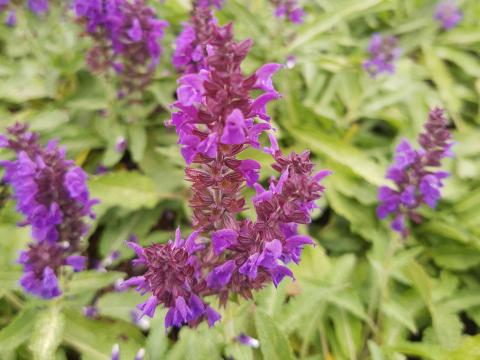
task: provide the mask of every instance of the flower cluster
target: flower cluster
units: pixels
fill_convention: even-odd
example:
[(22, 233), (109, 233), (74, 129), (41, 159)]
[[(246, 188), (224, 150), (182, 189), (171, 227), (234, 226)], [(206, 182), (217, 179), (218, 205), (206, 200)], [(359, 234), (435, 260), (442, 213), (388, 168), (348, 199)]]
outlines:
[[(175, 240), (164, 244), (154, 244), (144, 248), (134, 243), (129, 243), (138, 256), (135, 262), (147, 267), (145, 274), (125, 281), (124, 286), (136, 286), (139, 291), (151, 294), (148, 300), (139, 306), (145, 315), (152, 316), (159, 303), (168, 309), (164, 325), (179, 327), (186, 324), (194, 326), (204, 319), (212, 326), (221, 316), (204, 301), (207, 296), (216, 295), (223, 307), (232, 293), (251, 300), (253, 292), (272, 282), (276, 287), (286, 276), (294, 278), (292, 272), (286, 265), (292, 262), (299, 264), (302, 247), (315, 243), (308, 237), (297, 233), (297, 225), (311, 222), (310, 214), (325, 188), (319, 182), (330, 173), (326, 171), (315, 172), (307, 151), (300, 154), (283, 155), (274, 136), (266, 110), (266, 104), (281, 97), (272, 84), (272, 75), (282, 67), (278, 64), (266, 64), (249, 76), (244, 75), (240, 67), (252, 44), (250, 40), (234, 42), (231, 24), (221, 27), (212, 22), (211, 35), (206, 46), (205, 67), (197, 72), (183, 75), (178, 82), (176, 110), (166, 125), (174, 126), (178, 135), (182, 154), (187, 164), (186, 175), (192, 186), (190, 205), (193, 210), (193, 226), (195, 230), (186, 240), (182, 240), (178, 229)], [(272, 167), (280, 176), (271, 178), (267, 189), (258, 183), (260, 164), (252, 159), (239, 159), (239, 154), (250, 147), (261, 149), (259, 136), (268, 131), (271, 145), (263, 150), (272, 155), (274, 162)], [(257, 215), (255, 220), (237, 216), (247, 207), (242, 191), (246, 185), (254, 188), (256, 195), (251, 199)], [(254, 90), (258, 94), (254, 99), (251, 95)]]
[(113, 69), (120, 79), (119, 98), (142, 90), (151, 82), (162, 51), (160, 41), (164, 35), (164, 30), (168, 23), (156, 18), (154, 10), (146, 5), (144, 0), (75, 0), (74, 5), (76, 16), (86, 25), (86, 33), (94, 40), (94, 45), (87, 54), (87, 62), (92, 71), (100, 73)]
[(196, 73), (206, 68), (206, 45), (211, 35), (211, 30), (214, 23), (214, 19), (212, 13), (208, 8), (198, 6), (193, 11), (193, 15), (188, 23), (183, 23), (183, 29), (176, 41), (176, 48), (172, 58), (172, 62), (178, 72), (183, 74), (190, 73)]
[(448, 30), (456, 26), (461, 20), (463, 15), (462, 13), (453, 0), (446, 0), (441, 2), (437, 5), (436, 10), (434, 15), (434, 19), (441, 23), (441, 24), (444, 29)]
[(434, 209), (440, 197), (440, 190), (443, 185), (442, 181), (450, 175), (444, 171), (434, 171), (434, 168), (439, 167), (443, 158), (451, 155), (450, 149), (452, 145), (450, 132), (447, 128), (447, 120), (442, 109), (436, 108), (429, 113), (429, 117), (425, 125), (425, 131), (419, 137), (420, 149), (416, 151), (406, 139), (402, 140), (396, 149), (395, 164), (389, 168), (386, 177), (396, 183), (396, 190), (386, 186), (380, 187), (379, 192), (380, 205), (378, 206), (377, 213), (380, 219), (385, 219), (389, 214), (393, 214), (392, 229), (400, 233), (405, 237), (408, 235), (409, 231), (405, 221), (409, 219), (416, 223), (421, 222), (421, 218), (416, 209), (425, 204)]
[(295, 24), (299, 24), (303, 23), (303, 19), (305, 14), (303, 9), (299, 6), (297, 0), (269, 0), (276, 8), (275, 12), (275, 16), (280, 18), (284, 18), (289, 20)]
[[(6, 15), (5, 22), (6, 25), (11, 27), (15, 26), (17, 21), (16, 12), (14, 8), (11, 8), (11, 0), (0, 0), (0, 12), (6, 11)], [(28, 0), (28, 9), (38, 16), (49, 11), (49, 4), (48, 0)]]
[(4, 181), (12, 186), (18, 210), (26, 218), (19, 224), (22, 226), (31, 225), (33, 242), (29, 244), (29, 249), (21, 253), (19, 263), (23, 265), (25, 273), (19, 282), (28, 293), (47, 299), (60, 295), (57, 277), (60, 268), (65, 265), (71, 266), (76, 272), (84, 268), (85, 258), (76, 254), (80, 249), (80, 243), (88, 228), (83, 217), (94, 217), (91, 207), (97, 202), (90, 199), (86, 183), (87, 176), (80, 167), (65, 158), (65, 149), (58, 147), (55, 141), (50, 141), (46, 147), (42, 147), (39, 143), (37, 134), (28, 131), (27, 125), (17, 124), (8, 129), (9, 138), (0, 135), (0, 147), (7, 148), (15, 152), (17, 156), (15, 160), (0, 162), (5, 171)]
[(392, 36), (384, 37), (379, 34), (374, 34), (371, 39), (368, 49), (371, 57), (363, 63), (363, 67), (372, 77), (376, 77), (378, 74), (385, 73), (389, 73), (391, 74), (395, 72), (395, 62), (400, 56), (401, 50), (398, 46), (398, 40)]
[(209, 8), (214, 7), (218, 9), (220, 9), (223, 7), (224, 1), (225, 0), (195, 0), (197, 1), (193, 4), (197, 7), (204, 8)]

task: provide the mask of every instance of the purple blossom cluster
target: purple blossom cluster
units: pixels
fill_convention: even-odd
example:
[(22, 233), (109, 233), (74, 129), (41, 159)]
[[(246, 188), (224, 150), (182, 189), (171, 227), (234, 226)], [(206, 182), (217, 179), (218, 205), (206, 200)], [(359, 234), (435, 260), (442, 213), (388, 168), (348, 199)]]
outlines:
[(88, 228), (83, 218), (88, 217), (93, 218), (92, 206), (97, 202), (90, 199), (86, 183), (87, 176), (80, 167), (65, 158), (65, 149), (59, 147), (55, 141), (50, 141), (46, 147), (42, 147), (39, 143), (38, 135), (29, 131), (26, 125), (18, 123), (7, 130), (9, 137), (0, 135), (0, 147), (10, 149), (16, 153), (16, 159), (12, 161), (1, 161), (0, 165), (5, 169), (4, 181), (13, 188), (18, 212), (24, 215), (24, 220), (18, 225), (31, 227), (33, 242), (29, 244), (29, 249), (21, 253), (18, 262), (24, 266), (24, 274), (20, 281), (23, 288), (31, 294), (47, 299), (61, 295), (57, 277), (61, 266), (70, 266), (76, 271), (81, 271), (85, 264), (85, 258), (78, 255), (80, 243)]
[(92, 71), (98, 73), (104, 73), (110, 69), (114, 70), (120, 81), (119, 97), (123, 97), (142, 90), (152, 81), (157, 64), (162, 53), (162, 48), (160, 42), (164, 35), (164, 30), (169, 24), (165, 21), (157, 19), (154, 10), (146, 5), (144, 0), (74, 0), (74, 6), (75, 12), (80, 22), (85, 24), (86, 32), (93, 40), (94, 44), (87, 54), (87, 62)]
[(380, 204), (377, 209), (378, 218), (383, 219), (389, 215), (393, 215), (391, 226), (394, 231), (401, 233), (403, 237), (408, 236), (409, 230), (406, 224), (407, 220), (411, 220), (415, 223), (421, 223), (421, 217), (416, 210), (424, 203), (434, 209), (440, 197), (444, 179), (449, 176), (448, 172), (433, 169), (440, 167), (442, 159), (452, 155), (450, 149), (452, 145), (450, 132), (447, 128), (448, 122), (442, 109), (436, 108), (430, 111), (424, 132), (420, 134), (419, 139), (420, 149), (416, 151), (406, 139), (402, 140), (396, 149), (395, 162), (388, 170), (386, 178), (392, 180), (396, 186), (395, 190), (387, 186), (379, 187), (379, 198)]
[[(138, 307), (144, 314), (152, 317), (158, 305), (162, 305), (168, 309), (165, 321), (165, 327), (195, 326), (205, 319), (211, 327), (221, 317), (206, 301), (207, 296), (217, 296), (221, 306), (225, 306), (231, 293), (251, 300), (254, 291), (272, 282), (276, 287), (286, 277), (294, 277), (287, 264), (299, 263), (303, 246), (315, 244), (309, 237), (298, 233), (298, 224), (308, 224), (311, 220), (311, 212), (324, 189), (320, 181), (330, 173), (326, 170), (315, 173), (308, 151), (283, 155), (273, 134), (266, 108), (269, 102), (281, 97), (272, 84), (272, 75), (283, 66), (276, 64), (266, 64), (249, 76), (243, 75), (241, 65), (252, 45), (252, 40), (237, 42), (233, 39), (232, 25), (220, 26), (212, 22), (211, 34), (205, 47), (206, 51), (205, 67), (196, 72), (183, 75), (178, 82), (176, 110), (166, 125), (175, 127), (181, 147), (181, 152), (187, 164), (186, 175), (192, 186), (190, 205), (193, 211), (193, 226), (196, 231), (183, 240), (178, 229), (174, 240), (164, 244), (153, 244), (144, 248), (135, 243), (127, 243), (138, 254), (134, 264), (141, 264), (148, 270), (142, 275), (126, 280), (122, 287), (135, 286), (139, 292), (150, 294), (149, 299)], [(238, 159), (239, 155), (249, 148), (262, 149), (258, 137), (268, 131), (271, 146), (263, 149), (273, 157), (273, 168), (280, 176), (271, 178), (267, 189), (258, 183), (260, 164), (252, 159)], [(255, 220), (239, 216), (246, 208), (246, 200), (241, 193), (245, 186), (253, 187), (257, 194), (251, 199), (257, 216)]]
[(434, 19), (441, 23), (442, 27), (446, 30), (448, 30), (456, 26), (461, 20), (463, 16), (461, 11), (456, 4), (454, 0), (446, 0), (442, 1), (437, 5), (434, 16)]
[[(5, 23), (8, 26), (12, 27), (16, 25), (17, 21), (16, 10), (11, 6), (12, 4), (11, 0), (0, 0), (0, 12), (6, 12)], [(28, 9), (38, 16), (39, 16), (49, 11), (49, 4), (48, 0), (27, 0)]]
[(379, 74), (384, 73), (388, 73), (393, 74), (395, 71), (395, 61), (401, 56), (401, 50), (398, 45), (398, 40), (393, 36), (388, 36), (384, 37), (377, 33), (372, 36), (368, 49), (370, 55), (370, 59), (367, 59), (363, 64), (364, 69), (369, 73), (371, 77), (375, 77)]
[(302, 7), (299, 6), (297, 0), (269, 0), (275, 7), (275, 16), (279, 18), (284, 18), (290, 21), (295, 24), (302, 24), (305, 13)]
[(195, 7), (206, 8), (208, 9), (214, 7), (218, 9), (220, 9), (222, 8), (224, 4), (224, 0), (196, 0), (195, 4)]
[(175, 51), (172, 58), (172, 62), (178, 72), (183, 74), (190, 73), (197, 73), (201, 70), (206, 68), (206, 45), (211, 35), (211, 30), (215, 22), (213, 15), (208, 7), (202, 7), (198, 6), (193, 11), (193, 15), (189, 22), (183, 24), (183, 29), (177, 38)]

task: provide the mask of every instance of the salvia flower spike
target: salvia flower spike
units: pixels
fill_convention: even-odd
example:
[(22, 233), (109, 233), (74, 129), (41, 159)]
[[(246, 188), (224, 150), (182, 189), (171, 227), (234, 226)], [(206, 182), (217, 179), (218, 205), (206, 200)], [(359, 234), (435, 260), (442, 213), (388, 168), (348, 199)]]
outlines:
[(383, 36), (377, 33), (372, 36), (369, 45), (368, 50), (370, 54), (370, 58), (366, 60), (363, 64), (364, 69), (368, 72), (371, 77), (375, 77), (382, 73), (394, 74), (395, 70), (395, 63), (401, 54), (401, 50), (398, 44), (398, 40), (393, 36)]
[[(135, 243), (128, 243), (138, 256), (134, 263), (142, 264), (147, 270), (143, 275), (126, 280), (122, 287), (133, 286), (149, 297), (138, 307), (145, 315), (152, 316), (160, 303), (168, 309), (165, 321), (165, 327), (195, 326), (204, 319), (212, 326), (221, 317), (205, 300), (210, 296), (216, 296), (221, 306), (225, 306), (231, 293), (251, 300), (253, 292), (272, 282), (276, 287), (284, 277), (294, 277), (287, 265), (292, 262), (299, 263), (303, 246), (315, 244), (308, 236), (298, 234), (297, 225), (311, 222), (310, 212), (316, 207), (315, 201), (321, 197), (324, 189), (320, 182), (330, 172), (326, 171), (315, 172), (307, 151), (285, 155), (279, 150), (265, 105), (281, 96), (273, 86), (272, 77), (282, 66), (278, 64), (265, 64), (249, 76), (244, 75), (240, 67), (252, 44), (250, 40), (235, 42), (231, 24), (221, 27), (212, 21), (211, 35), (205, 45), (205, 66), (196, 73), (185, 74), (178, 81), (176, 109), (167, 125), (175, 127), (181, 147), (181, 152), (187, 164), (186, 175), (192, 186), (190, 205), (193, 210), (193, 233), (184, 240), (177, 229), (174, 241), (142, 247)], [(273, 156), (273, 167), (280, 175), (271, 179), (267, 190), (258, 183), (260, 164), (253, 159), (239, 159), (239, 155), (250, 147), (265, 151)], [(256, 219), (240, 219), (238, 215), (246, 209), (246, 200), (241, 193), (246, 185), (257, 191), (252, 203), (257, 214)], [(258, 138), (267, 131), (271, 142), (268, 148), (262, 148)], [(257, 96), (251, 97), (255, 89)]]
[(105, 73), (112, 69), (120, 81), (118, 96), (122, 98), (131, 94), (141, 92), (153, 79), (155, 70), (162, 52), (161, 41), (164, 35), (164, 30), (168, 23), (157, 18), (153, 9), (147, 6), (144, 0), (74, 0), (74, 6), (75, 12), (80, 22), (85, 24), (86, 34), (92, 38), (94, 44), (87, 54), (87, 63), (92, 71), (98, 73)]
[(446, 30), (452, 29), (454, 27), (462, 20), (463, 15), (461, 11), (456, 4), (454, 0), (444, 0), (439, 3), (436, 8), (434, 16), (434, 19), (438, 21), (442, 26)]
[(62, 266), (70, 266), (76, 271), (81, 271), (85, 264), (85, 258), (78, 255), (83, 237), (89, 229), (84, 218), (94, 216), (91, 208), (97, 201), (90, 199), (86, 183), (87, 177), (83, 170), (65, 157), (65, 149), (58, 147), (56, 142), (51, 140), (45, 148), (40, 145), (38, 135), (28, 131), (27, 125), (17, 124), (8, 129), (8, 136), (0, 136), (0, 147), (7, 148), (17, 153), (14, 161), (1, 161), (0, 165), (5, 169), (4, 181), (13, 188), (18, 211), (26, 218), (18, 225), (31, 227), (33, 242), (29, 244), (29, 248), (21, 253), (18, 262), (24, 266), (24, 275), (19, 282), (28, 293), (47, 299), (52, 298), (61, 294), (58, 284), (57, 274)]
[(303, 9), (299, 5), (297, 0), (269, 0), (275, 7), (275, 16), (279, 18), (284, 18), (290, 21), (295, 24), (302, 24), (305, 13)]
[(383, 219), (390, 215), (394, 216), (391, 226), (394, 231), (398, 232), (404, 237), (408, 236), (410, 230), (407, 225), (408, 219), (416, 223), (421, 223), (421, 218), (416, 210), (422, 205), (425, 204), (434, 209), (440, 197), (440, 190), (443, 185), (443, 180), (449, 176), (447, 172), (434, 169), (441, 166), (441, 160), (446, 157), (451, 156), (451, 134), (447, 128), (448, 122), (442, 109), (436, 108), (430, 111), (424, 132), (420, 134), (418, 141), (421, 148), (417, 150), (404, 138), (397, 147), (395, 157), (395, 164), (388, 169), (386, 177), (395, 183), (396, 189), (386, 186), (380, 187), (378, 196), (380, 203), (377, 209), (378, 218)]
[(175, 51), (173, 55), (172, 62), (178, 72), (183, 74), (190, 73), (197, 73), (201, 70), (206, 68), (206, 60), (207, 56), (206, 49), (206, 45), (211, 35), (211, 30), (215, 20), (210, 9), (206, 7), (199, 6), (194, 8), (192, 17), (189, 22), (183, 24), (183, 29), (177, 38)]

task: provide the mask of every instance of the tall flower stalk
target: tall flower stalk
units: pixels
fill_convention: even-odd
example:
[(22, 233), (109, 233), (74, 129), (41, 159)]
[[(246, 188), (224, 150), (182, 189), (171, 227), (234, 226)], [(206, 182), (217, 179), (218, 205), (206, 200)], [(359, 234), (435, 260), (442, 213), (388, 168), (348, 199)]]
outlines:
[[(193, 210), (193, 226), (195, 231), (184, 240), (178, 230), (174, 241), (163, 244), (154, 244), (144, 248), (134, 243), (129, 243), (138, 256), (135, 262), (146, 266), (147, 270), (144, 275), (128, 279), (123, 286), (136, 286), (139, 291), (150, 294), (149, 299), (138, 307), (148, 316), (153, 316), (156, 307), (161, 304), (168, 309), (164, 325), (179, 327), (186, 324), (193, 326), (206, 319), (211, 326), (221, 317), (207, 302), (207, 296), (216, 296), (221, 306), (225, 306), (232, 293), (251, 300), (253, 292), (273, 282), (276, 287), (286, 276), (293, 278), (293, 273), (286, 265), (292, 262), (299, 263), (303, 246), (315, 244), (308, 236), (298, 234), (297, 226), (311, 222), (311, 211), (316, 207), (315, 201), (320, 198), (324, 189), (320, 181), (330, 173), (326, 170), (315, 173), (307, 151), (285, 155), (279, 150), (265, 105), (281, 96), (273, 87), (271, 76), (282, 67), (278, 64), (265, 64), (248, 77), (242, 72), (241, 65), (252, 45), (252, 40), (237, 42), (233, 39), (233, 29), (231, 24), (222, 27), (212, 22), (211, 35), (204, 47), (206, 56), (204, 68), (181, 77), (178, 82), (176, 109), (167, 125), (175, 127), (181, 147), (181, 152), (187, 164), (186, 177), (192, 183), (190, 205)], [(258, 183), (260, 164), (252, 159), (241, 159), (241, 154), (249, 148), (262, 149), (258, 138), (266, 131), (270, 137), (270, 146), (264, 149), (273, 157), (273, 168), (279, 175), (271, 178), (267, 189)], [(244, 186), (254, 187), (256, 194), (251, 201), (257, 215), (255, 219), (240, 217), (248, 205), (243, 193)], [(252, 97), (254, 91), (260, 95)]]
[(395, 183), (395, 188), (384, 186), (380, 187), (378, 196), (380, 201), (377, 211), (380, 220), (390, 215), (394, 216), (391, 226), (394, 231), (398, 232), (404, 237), (408, 236), (410, 231), (406, 221), (410, 220), (416, 223), (421, 223), (421, 217), (417, 210), (421, 205), (425, 204), (432, 208), (435, 207), (441, 195), (440, 190), (443, 186), (443, 180), (449, 176), (448, 172), (434, 169), (441, 166), (441, 160), (446, 157), (451, 156), (451, 135), (447, 127), (448, 121), (445, 116), (443, 109), (437, 108), (431, 110), (423, 132), (419, 136), (420, 149), (415, 150), (408, 140), (403, 139), (396, 149), (395, 162), (388, 170), (386, 177)]
[(31, 227), (33, 240), (29, 245), (29, 249), (21, 253), (18, 262), (24, 266), (24, 275), (19, 282), (26, 291), (37, 296), (47, 299), (60, 295), (61, 291), (58, 284), (58, 275), (62, 266), (70, 266), (76, 271), (83, 270), (86, 259), (78, 254), (81, 249), (81, 242), (88, 229), (85, 217), (94, 217), (91, 207), (97, 202), (90, 199), (86, 183), (87, 176), (80, 167), (65, 158), (65, 149), (59, 147), (55, 141), (50, 141), (45, 148), (40, 145), (38, 135), (29, 131), (25, 124), (16, 124), (8, 129), (8, 137), (0, 136), (0, 146), (16, 152), (16, 159), (12, 161), (1, 161), (0, 165), (5, 169), (4, 181), (13, 188), (18, 212), (24, 215), (24, 220), (18, 225)]

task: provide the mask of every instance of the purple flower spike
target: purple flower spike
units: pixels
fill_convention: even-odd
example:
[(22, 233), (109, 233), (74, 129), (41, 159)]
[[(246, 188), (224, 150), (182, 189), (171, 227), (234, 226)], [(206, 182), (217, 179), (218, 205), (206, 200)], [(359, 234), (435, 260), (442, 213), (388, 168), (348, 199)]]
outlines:
[(65, 150), (57, 146), (56, 142), (51, 142), (44, 148), (39, 143), (37, 134), (29, 132), (26, 125), (17, 124), (7, 129), (10, 138), (1, 136), (0, 145), (17, 153), (17, 160), (0, 162), (0, 166), (5, 168), (4, 182), (12, 186), (14, 193), (13, 197), (17, 203), (17, 210), (26, 218), (21, 222), (22, 226), (31, 225), (34, 242), (29, 245), (29, 249), (20, 255), (19, 261), (24, 267), (25, 274), (20, 283), (28, 293), (45, 298), (51, 298), (61, 294), (57, 279), (60, 267), (69, 265), (76, 271), (81, 271), (85, 266), (85, 257), (77, 255), (80, 249), (80, 243), (88, 228), (83, 217), (95, 218), (91, 208), (97, 202), (90, 199), (86, 184), (87, 176), (81, 168), (74, 166), (73, 162), (65, 158)]
[[(297, 233), (297, 225), (311, 223), (311, 213), (324, 190), (321, 181), (331, 172), (324, 170), (316, 173), (308, 151), (283, 155), (276, 140), (267, 111), (267, 103), (280, 97), (273, 86), (272, 75), (283, 66), (278, 64), (266, 64), (250, 75), (244, 75), (241, 66), (253, 43), (249, 40), (238, 42), (234, 40), (232, 24), (221, 27), (213, 19), (209, 18), (208, 36), (194, 46), (190, 47), (197, 39), (191, 27), (186, 26), (182, 35), (185, 44), (177, 44), (177, 68), (185, 73), (178, 81), (177, 100), (173, 105), (175, 111), (165, 125), (175, 127), (181, 152), (186, 162), (186, 179), (192, 183), (190, 205), (193, 212), (192, 226), (195, 231), (184, 241), (178, 230), (174, 240), (164, 244), (155, 244), (135, 250), (138, 257), (133, 264), (141, 262), (147, 269), (141, 278), (128, 279), (124, 284), (134, 286), (142, 293), (150, 293), (168, 310), (165, 319), (166, 328), (188, 325), (194, 327), (204, 320), (212, 327), (221, 316), (205, 302), (207, 297), (216, 295), (221, 306), (226, 306), (231, 294), (252, 300), (253, 293), (271, 283), (278, 286), (285, 277), (293, 278), (293, 274), (285, 265), (292, 261), (299, 263), (303, 247), (315, 244), (310, 238)], [(265, 151), (273, 157), (272, 167), (278, 176), (272, 176), (267, 190), (257, 183), (261, 165), (254, 160), (242, 158), (241, 153), (251, 147), (258, 150), (262, 149), (261, 136), (267, 131), (271, 145)], [(245, 185), (253, 187), (257, 194), (251, 200), (256, 215), (253, 219), (240, 215), (248, 206), (243, 195)], [(200, 16), (197, 7), (191, 26)]]
[(368, 72), (370, 76), (374, 78), (381, 73), (386, 73), (393, 74), (395, 71), (395, 63), (401, 54), (401, 50), (398, 45), (398, 41), (394, 36), (383, 37), (379, 34), (374, 34), (371, 39), (368, 50), (370, 54), (370, 59), (366, 60), (363, 65), (364, 69)]
[(207, 55), (206, 50), (206, 45), (212, 34), (212, 29), (215, 24), (215, 20), (212, 13), (209, 9), (209, 6), (203, 6), (199, 5), (195, 9), (192, 17), (189, 22), (183, 25), (183, 29), (176, 41), (176, 48), (171, 61), (179, 73), (187, 74), (192, 73), (197, 73), (201, 70), (207, 68), (206, 59)]
[(461, 20), (463, 16), (462, 12), (460, 10), (456, 4), (454, 0), (444, 0), (439, 3), (436, 8), (434, 16), (434, 19), (441, 23), (442, 27), (446, 30), (449, 30), (456, 26)]
[(383, 186), (379, 188), (378, 198), (380, 203), (377, 209), (377, 214), (380, 219), (384, 219), (390, 214), (394, 217), (391, 226), (394, 231), (401, 233), (403, 237), (407, 237), (410, 231), (406, 224), (408, 219), (418, 224), (422, 219), (416, 210), (424, 203), (433, 209), (441, 196), (440, 190), (443, 185), (443, 180), (450, 175), (443, 171), (434, 171), (434, 167), (439, 167), (443, 158), (451, 155), (451, 135), (447, 128), (448, 122), (444, 115), (444, 111), (438, 107), (430, 111), (428, 120), (425, 125), (425, 131), (419, 135), (420, 150), (415, 150), (407, 140), (402, 140), (396, 149), (395, 164), (388, 169), (386, 177), (395, 183), (396, 189)]
[(96, 73), (105, 73), (112, 69), (119, 79), (119, 87), (117, 93), (119, 99), (124, 98), (135, 93), (140, 94), (150, 83), (153, 79), (157, 65), (162, 52), (160, 42), (164, 36), (164, 29), (168, 26), (167, 22), (158, 19), (153, 8), (147, 6), (144, 0), (110, 0), (106, 1), (92, 0), (74, 0), (73, 7), (79, 22), (84, 23), (86, 32), (94, 40), (94, 45), (88, 52), (86, 57), (87, 63), (92, 71)]

